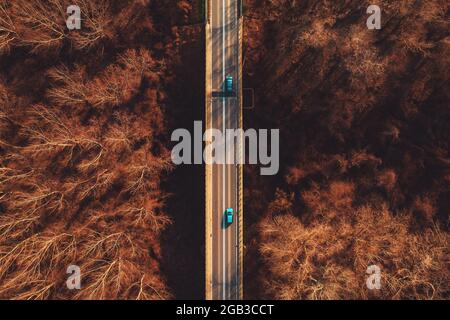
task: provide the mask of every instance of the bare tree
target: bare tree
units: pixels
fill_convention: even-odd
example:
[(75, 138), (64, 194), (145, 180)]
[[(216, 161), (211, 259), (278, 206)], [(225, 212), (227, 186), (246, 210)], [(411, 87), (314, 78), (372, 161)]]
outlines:
[(128, 76), (118, 65), (112, 64), (103, 73), (102, 75), (93, 80), (90, 84), (90, 95), (89, 100), (93, 106), (97, 108), (120, 105), (124, 100), (124, 95), (128, 90), (130, 84), (127, 80)]
[(90, 101), (92, 105), (98, 108), (106, 106), (117, 106), (128, 101), (131, 97), (139, 91), (144, 75), (148, 72), (154, 72), (158, 67), (147, 50), (134, 50), (127, 50), (124, 54), (120, 55), (116, 62), (110, 65), (103, 71), (101, 75), (95, 78), (90, 84)]
[(111, 126), (107, 134), (105, 139), (105, 143), (109, 150), (113, 153), (118, 154), (124, 151), (130, 152), (133, 144), (136, 138), (136, 134), (131, 126), (132, 122), (136, 120), (125, 113), (115, 113), (114, 116), (116, 123)]
[(112, 37), (110, 27), (112, 23), (111, 16), (109, 9), (109, 2), (104, 0), (95, 1), (85, 0), (78, 0), (78, 5), (82, 8), (83, 20), (83, 26), (82, 30), (70, 33), (70, 37), (73, 41), (77, 49), (88, 49), (99, 43), (102, 39), (106, 39)]
[(82, 106), (88, 101), (89, 90), (85, 83), (86, 74), (84, 68), (78, 66), (72, 70), (70, 70), (64, 65), (53, 69), (51, 69), (48, 73), (51, 79), (57, 83), (48, 91), (47, 95), (53, 102), (60, 106)]
[(30, 46), (33, 51), (39, 51), (60, 48), (64, 39), (66, 38), (66, 27), (65, 22), (66, 18), (66, 6), (63, 0), (34, 1), (18, 0), (12, 3), (16, 17), (16, 29), (21, 45)]
[(145, 72), (152, 71), (158, 71), (162, 68), (161, 64), (156, 62), (149, 51), (145, 49), (135, 50), (137, 49), (131, 49), (120, 55), (118, 61), (125, 69), (142, 77)]
[(135, 246), (130, 236), (123, 232), (107, 234), (97, 232), (93, 230), (88, 230), (89, 233), (84, 237), (84, 241), (81, 250), (82, 253), (80, 258), (83, 262), (81, 266), (85, 271), (84, 276), (88, 284), (75, 297), (93, 299), (106, 299), (112, 296), (117, 296), (126, 284), (127, 278), (131, 277), (126, 266), (130, 264), (126, 259), (133, 256), (135, 251)]
[(58, 234), (34, 235), (11, 246), (0, 246), (1, 253), (0, 256), (0, 278), (2, 282), (0, 289), (0, 297), (15, 295), (16, 299), (42, 299), (46, 298), (51, 294), (51, 290), (55, 285), (50, 276), (57, 271), (58, 266), (63, 265), (74, 258), (76, 251), (76, 245), (75, 238), (71, 235), (64, 233)]
[(170, 218), (165, 215), (161, 213), (157, 213), (155, 209), (163, 207), (159, 200), (155, 197), (145, 203), (141, 206), (136, 207), (134, 206), (128, 206), (118, 212), (132, 218), (134, 226), (143, 226), (149, 225), (155, 232), (159, 232), (172, 222)]
[(5, 184), (8, 183), (15, 182), (26, 179), (30, 178), (34, 171), (35, 170), (31, 169), (25, 172), (26, 171), (21, 171), (19, 170), (6, 167), (0, 167), (0, 186)]
[(4, 52), (9, 52), (12, 45), (17, 39), (18, 35), (13, 21), (10, 14), (9, 10), (6, 5), (6, 2), (2, 0), (0, 3), (0, 54)]
[(102, 195), (111, 187), (114, 182), (116, 177), (114, 172), (110, 172), (106, 169), (101, 171), (95, 176), (86, 181), (87, 182), (79, 186), (83, 186), (80, 191), (79, 196), (81, 200), (85, 200), (89, 197), (95, 197), (97, 198)]
[(66, 207), (65, 194), (61, 191), (55, 191), (48, 187), (35, 184), (30, 184), (30, 187), (34, 187), (34, 191), (31, 192), (15, 191), (11, 194), (10, 208), (15, 212), (21, 211), (26, 216), (33, 216), (42, 212), (57, 213), (61, 212)]
[(76, 150), (80, 150), (86, 152), (94, 152), (93, 159), (89, 165), (97, 164), (103, 152), (104, 148), (99, 142), (94, 139), (84, 136), (85, 132), (73, 132), (56, 113), (43, 106), (38, 106), (34, 107), (31, 113), (35, 120), (36, 125), (30, 126), (27, 130), (31, 141), (30, 145), (23, 148), (25, 152), (37, 155), (41, 154), (48, 155), (59, 153), (63, 153), (65, 157), (64, 165), (68, 165), (73, 160)]
[(172, 168), (172, 164), (169, 159), (163, 158), (154, 158), (150, 160), (143, 161), (139, 164), (129, 166), (127, 171), (128, 171), (129, 178), (127, 179), (128, 185), (125, 191), (132, 194), (136, 194), (140, 192), (144, 192), (153, 190), (157, 187), (160, 174), (164, 171), (168, 171)]
[[(133, 290), (135, 286), (139, 288), (138, 292), (135, 299), (138, 300), (167, 300), (170, 296), (170, 295), (161, 284), (157, 284), (148, 280), (150, 277), (143, 274), (139, 281), (130, 286), (129, 291)], [(126, 296), (130, 296), (127, 293)]]

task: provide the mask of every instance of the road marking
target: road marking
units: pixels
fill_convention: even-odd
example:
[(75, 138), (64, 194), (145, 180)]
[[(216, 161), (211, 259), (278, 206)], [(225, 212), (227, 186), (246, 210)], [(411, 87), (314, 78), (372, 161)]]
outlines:
[[(236, 68), (234, 51), (234, 47), (232, 45), (234, 26), (234, 8), (233, 1), (230, 1), (228, 9), (230, 13), (229, 16), (231, 19), (228, 30), (227, 47), (229, 48), (229, 52), (231, 60), (231, 64), (233, 69), (233, 86), (236, 86), (236, 73), (235, 75)], [(236, 231), (236, 218), (232, 227), (228, 233), (228, 255), (230, 263), (230, 269), (234, 271), (233, 268), (233, 256), (235, 252), (235, 247), (233, 247), (233, 235), (232, 230)], [(228, 165), (229, 171), (228, 179), (230, 188), (229, 190), (229, 196), (228, 196), (230, 203), (234, 203), (234, 209), (236, 213), (236, 202), (232, 200), (233, 196), (233, 192), (231, 187), (234, 186), (232, 174), (235, 169), (232, 163), (231, 165)], [(234, 98), (229, 101), (228, 114), (228, 122), (230, 128), (236, 128), (235, 124), (233, 120), (235, 112), (235, 107), (236, 109)], [(229, 297), (234, 300), (234, 289), (235, 287), (234, 283), (235, 277), (235, 272), (229, 272), (234, 279), (230, 279)], [(229, 144), (230, 142), (234, 151), (234, 147), (235, 149), (234, 141), (228, 141)], [(234, 156), (231, 153), (229, 156), (230, 157)]]
[[(235, 250), (236, 269), (236, 281), (235, 285), (236, 289), (236, 299), (243, 298), (240, 295), (240, 263), (240, 248), (241, 250), (239, 239), (241, 222), (240, 201), (239, 195), (240, 179), (239, 173), (241, 168), (241, 151), (240, 149), (241, 145), (238, 137), (237, 145), (239, 157), (238, 166), (235, 170), (236, 170), (236, 204), (238, 208), (237, 210), (239, 213), (238, 219), (238, 223), (236, 227), (236, 231), (235, 238), (236, 236), (235, 245), (237, 246)], [(242, 80), (240, 76), (241, 67), (239, 63), (239, 51), (240, 47), (239, 40), (239, 26), (238, 6), (240, 5), (237, 1), (235, 4), (235, 12), (234, 29), (236, 33), (236, 41), (235, 45), (236, 55), (234, 56), (237, 73), (236, 90), (238, 99), (237, 97), (236, 107), (237, 109), (235, 121), (236, 121), (236, 127), (240, 128), (240, 121), (239, 123), (240, 115), (241, 105), (240, 105)]]
[[(211, 51), (210, 49), (211, 57), (211, 89), (214, 85), (213, 78), (214, 70), (213, 54), (214, 56), (213, 50), (213, 46), (211, 43)], [(214, 220), (214, 211), (215, 213), (214, 206), (218, 207), (217, 204), (214, 204), (214, 192), (210, 192), (211, 200), (211, 209), (212, 211), (209, 213), (207, 213), (212, 215), (211, 220), (211, 224)], [(213, 44), (214, 32), (214, 25), (213, 18), (214, 20), (214, 15), (211, 7), (211, 38), (210, 40)], [(213, 118), (214, 120), (213, 114), (214, 102), (211, 98), (210, 123), (211, 127), (214, 127)], [(215, 287), (214, 278), (211, 274), (211, 298), (215, 297), (214, 296), (214, 291)], [(211, 164), (211, 188), (213, 188), (214, 174), (214, 164)], [(211, 262), (212, 268), (211, 266), (212, 273), (214, 270), (214, 256), (211, 252)], [(214, 238), (211, 234), (211, 249), (214, 245)], [(216, 227), (211, 226), (211, 231), (213, 234), (213, 229)], [(217, 269), (219, 269), (219, 263), (217, 263)]]
[[(226, 51), (225, 44), (226, 20), (225, 16), (226, 2), (225, 0), (222, 0), (222, 60), (222, 81), (226, 80), (225, 79), (225, 55)], [(225, 219), (224, 222), (224, 228), (222, 229), (223, 253), (223, 277), (222, 282), (223, 280), (222, 290), (223, 300), (227, 299), (226, 298), (226, 263), (225, 252), (226, 248), (225, 243), (225, 236), (226, 230)], [(225, 191), (226, 182), (225, 184), (226, 170), (226, 166), (223, 164), (222, 169), (223, 177), (222, 175), (223, 183), (223, 205), (224, 207), (222, 212), (225, 212), (225, 208), (226, 206), (225, 201), (225, 197), (226, 189)], [(225, 116), (226, 98), (223, 98), (222, 102), (222, 132), (225, 132)]]

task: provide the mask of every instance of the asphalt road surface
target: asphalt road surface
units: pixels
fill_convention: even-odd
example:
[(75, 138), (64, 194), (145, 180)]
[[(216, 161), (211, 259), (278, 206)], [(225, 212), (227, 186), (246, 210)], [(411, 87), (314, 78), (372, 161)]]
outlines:
[[(212, 214), (211, 252), (212, 264), (211, 272), (213, 276), (211, 285), (212, 299), (217, 300), (241, 299), (239, 289), (240, 285), (239, 242), (239, 223), (240, 215), (238, 203), (238, 167), (234, 163), (230, 164), (212, 164), (212, 173), (211, 193), (212, 201), (212, 211), (206, 214)], [(211, 101), (211, 108), (210, 121), (211, 127), (225, 132), (226, 128), (239, 128), (240, 106), (239, 95), (241, 83), (239, 76), (239, 21), (238, 0), (211, 0), (211, 6), (212, 56), (211, 77), (213, 97)], [(227, 76), (233, 77), (233, 89), (234, 93), (230, 96), (222, 96), (225, 90), (225, 80)], [(234, 212), (233, 223), (229, 225), (225, 223), (225, 212), (227, 208), (232, 208)], [(226, 152), (226, 157), (232, 157), (233, 153), (237, 156), (238, 152), (235, 148)], [(227, 141), (227, 146), (234, 141)]]

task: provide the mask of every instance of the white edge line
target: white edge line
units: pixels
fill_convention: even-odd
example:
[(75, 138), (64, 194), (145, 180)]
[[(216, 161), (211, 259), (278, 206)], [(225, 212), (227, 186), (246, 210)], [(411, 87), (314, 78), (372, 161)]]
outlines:
[[(223, 74), (222, 81), (225, 81), (225, 52), (226, 54), (225, 45), (226, 18), (225, 12), (226, 6), (226, 1), (222, 0), (222, 26), (223, 24), (222, 33), (222, 72)], [(226, 256), (225, 252), (226, 246), (225, 239), (226, 231), (225, 227), (225, 223), (223, 223), (222, 231), (223, 251), (222, 261), (223, 267), (222, 291), (223, 299), (224, 301), (226, 298), (226, 265), (225, 261)], [(225, 202), (226, 200), (225, 195), (226, 191), (225, 189), (226, 185), (225, 181), (226, 177), (226, 165), (222, 166), (223, 190), (223, 213), (226, 207)], [(223, 97), (222, 110), (222, 124), (223, 132), (225, 132), (225, 113), (226, 101)], [(224, 155), (226, 160), (226, 141), (224, 140), (225, 144), (224, 145)]]

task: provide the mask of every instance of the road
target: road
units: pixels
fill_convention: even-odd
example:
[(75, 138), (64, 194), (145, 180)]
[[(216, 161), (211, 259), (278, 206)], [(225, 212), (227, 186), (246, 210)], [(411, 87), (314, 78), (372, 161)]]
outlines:
[[(233, 163), (228, 164), (211, 164), (211, 172), (209, 185), (210, 189), (207, 195), (211, 197), (210, 212), (205, 213), (212, 216), (210, 221), (211, 227), (206, 229), (210, 238), (207, 242), (207, 250), (211, 250), (210, 254), (205, 255), (211, 259), (205, 263), (210, 263), (210, 278), (207, 277), (207, 298), (218, 300), (241, 299), (241, 264), (239, 232), (241, 221), (239, 186), (239, 166)], [(211, 0), (209, 9), (210, 17), (210, 24), (211, 58), (206, 60), (210, 62), (210, 79), (212, 95), (207, 103), (211, 103), (207, 116), (207, 125), (222, 132), (226, 129), (236, 129), (240, 127), (241, 108), (240, 103), (241, 81), (240, 77), (239, 34), (239, 0)], [(225, 79), (228, 75), (233, 77), (234, 95), (223, 97)], [(234, 212), (234, 222), (228, 226), (225, 222), (224, 213), (227, 208), (232, 208)], [(226, 157), (238, 158), (238, 147), (234, 148), (227, 148)], [(227, 147), (232, 143), (238, 143), (238, 141), (226, 141)]]

